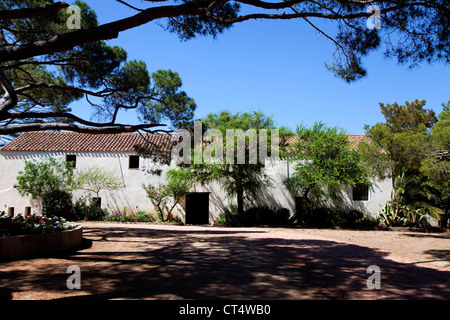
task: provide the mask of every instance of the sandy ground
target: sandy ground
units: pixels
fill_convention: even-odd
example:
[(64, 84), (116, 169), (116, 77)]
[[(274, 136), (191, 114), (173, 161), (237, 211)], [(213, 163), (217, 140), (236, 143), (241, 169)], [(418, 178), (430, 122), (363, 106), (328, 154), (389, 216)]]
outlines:
[[(367, 247), (386, 252), (388, 258), (395, 261), (409, 263), (445, 271), (450, 271), (450, 233), (432, 233), (393, 231), (364, 231), (342, 230), (316, 229), (301, 229), (302, 234), (335, 241)], [(283, 232), (289, 233), (289, 230)]]
[[(450, 299), (450, 233), (421, 233), (390, 231), (362, 231), (270, 228), (234, 228), (90, 222), (83, 223), (85, 240), (82, 247), (75, 251), (41, 258), (0, 263), (0, 298), (21, 300), (26, 299), (207, 299), (371, 299)], [(81, 290), (71, 290), (67, 289), (67, 266), (78, 265), (81, 271)], [(372, 274), (366, 271), (372, 264), (380, 268), (380, 289), (369, 289), (367, 283)]]

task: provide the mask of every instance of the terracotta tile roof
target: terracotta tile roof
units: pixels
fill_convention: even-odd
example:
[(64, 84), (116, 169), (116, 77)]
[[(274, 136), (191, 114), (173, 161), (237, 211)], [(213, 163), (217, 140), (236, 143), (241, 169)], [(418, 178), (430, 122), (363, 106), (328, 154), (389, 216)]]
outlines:
[(370, 138), (365, 135), (359, 134), (358, 135), (352, 134), (353, 135), (348, 135), (348, 139), (352, 148), (356, 148), (360, 142), (364, 142), (362, 141), (368, 142), (372, 141)]
[[(171, 142), (170, 136), (166, 134), (131, 133), (111, 134), (94, 134), (67, 132), (54, 132), (45, 131), (41, 132), (30, 132), (24, 133), (0, 149), (1, 151), (44, 152), (135, 152), (134, 145), (151, 146), (160, 146), (166, 151), (170, 150), (168, 143)], [(348, 138), (353, 148), (357, 146), (362, 141), (371, 141), (366, 135), (349, 135)], [(293, 143), (298, 138), (293, 135), (288, 141)]]
[(56, 151), (67, 152), (135, 152), (134, 146), (139, 144), (145, 146), (148, 140), (152, 145), (164, 146), (171, 141), (169, 136), (165, 134), (132, 133), (110, 134), (93, 134), (69, 132), (52, 132), (44, 131), (42, 132), (30, 132), (24, 133), (0, 149), (2, 151), (58, 152)]
[[(350, 143), (350, 146), (353, 148), (357, 147), (358, 144), (363, 141), (367, 141), (370, 142), (371, 140), (370, 138), (365, 135), (359, 134), (351, 134), (347, 136)], [(287, 143), (293, 143), (298, 140), (298, 136), (293, 136), (289, 138), (288, 137)]]

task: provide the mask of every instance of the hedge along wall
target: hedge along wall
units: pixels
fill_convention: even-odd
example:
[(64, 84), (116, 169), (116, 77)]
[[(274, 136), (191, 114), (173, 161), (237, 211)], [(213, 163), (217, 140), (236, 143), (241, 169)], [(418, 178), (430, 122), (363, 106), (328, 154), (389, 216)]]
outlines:
[(23, 235), (6, 237), (0, 238), (0, 261), (16, 260), (35, 257), (71, 249), (78, 247), (82, 243), (83, 230), (82, 226), (80, 225), (71, 230), (67, 230), (59, 232), (44, 234)]

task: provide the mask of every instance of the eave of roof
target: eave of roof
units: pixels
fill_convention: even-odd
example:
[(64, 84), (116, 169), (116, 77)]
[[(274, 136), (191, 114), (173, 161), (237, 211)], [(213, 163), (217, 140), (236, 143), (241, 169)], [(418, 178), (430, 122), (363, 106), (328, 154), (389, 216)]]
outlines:
[(18, 137), (1, 148), (0, 151), (40, 152), (135, 152), (135, 146), (140, 145), (144, 146), (151, 145), (164, 147), (167, 143), (171, 141), (170, 136), (164, 134), (132, 133), (108, 134), (93, 134), (69, 132), (56, 132), (43, 131), (39, 132), (27, 132), (22, 134)]
[[(153, 148), (159, 147), (161, 151), (170, 152), (172, 143), (170, 136), (166, 134), (134, 133), (106, 134), (93, 134), (70, 132), (41, 131), (39, 132), (30, 132), (24, 133), (12, 141), (0, 148), (0, 151), (21, 152), (111, 152), (136, 153), (135, 145), (138, 145)], [(370, 138), (364, 135), (348, 135), (348, 139), (352, 148), (355, 148), (361, 141), (371, 141)], [(289, 142), (294, 143), (298, 137), (294, 136), (289, 138)]]

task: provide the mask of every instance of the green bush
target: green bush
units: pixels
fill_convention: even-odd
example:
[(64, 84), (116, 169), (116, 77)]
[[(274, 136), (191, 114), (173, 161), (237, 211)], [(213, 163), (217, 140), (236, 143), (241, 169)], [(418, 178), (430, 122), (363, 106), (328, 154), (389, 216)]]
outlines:
[(155, 215), (153, 215), (147, 212), (143, 211), (138, 211), (136, 215), (139, 222), (155, 222), (156, 220), (156, 219)]
[(75, 202), (74, 209), (76, 219), (90, 221), (101, 221), (107, 214), (107, 212), (100, 207), (91, 202), (92, 203), (88, 203), (83, 199), (79, 199)]
[(272, 208), (267, 206), (257, 206), (244, 211), (243, 214), (236, 216), (236, 220), (239, 225), (244, 225), (248, 226), (255, 225), (285, 225), (289, 224), (289, 218), (290, 214), (289, 210), (285, 208), (279, 209)]
[(340, 211), (340, 210), (336, 212), (337, 214), (336, 220), (333, 221), (335, 226), (338, 226), (344, 228), (356, 228), (358, 227), (358, 223), (364, 218), (364, 214), (360, 211), (358, 210), (344, 211)]
[(305, 227), (328, 228), (333, 226), (337, 223), (339, 214), (338, 209), (333, 209), (321, 206), (315, 206), (312, 202), (308, 201), (304, 198), (296, 198), (296, 211), (293, 218), (294, 223)]
[(75, 220), (76, 216), (75, 217), (74, 210), (72, 201), (72, 197), (67, 191), (59, 190), (55, 190), (44, 193), (42, 200), (42, 214), (47, 217), (58, 216), (66, 219), (67, 220)]
[(357, 228), (360, 229), (373, 229), (378, 226), (380, 225), (380, 223), (379, 219), (370, 217), (365, 217), (359, 221), (357, 225)]
[(279, 208), (275, 213), (276, 216), (279, 224), (287, 225), (290, 224), (290, 217), (291, 213), (290, 213), (289, 209), (285, 208)]
[(303, 213), (304, 217), (303, 218), (303, 225), (307, 227), (325, 228), (329, 228), (335, 226), (339, 220), (340, 210), (336, 208), (316, 207), (309, 211)]
[(105, 221), (129, 222), (154, 222), (158, 221), (156, 215), (151, 214), (144, 211), (140, 211), (134, 214), (135, 213), (129, 214), (127, 214), (125, 210), (120, 211), (119, 209), (119, 211), (115, 211), (106, 215), (103, 219)]
[(314, 206), (313, 204), (300, 200), (297, 203), (297, 211), (295, 214), (293, 219), (297, 225), (306, 227), (323, 228), (339, 227), (347, 229), (362, 229), (373, 228), (379, 224), (378, 219), (369, 218), (365, 218), (363, 212), (356, 210), (345, 211), (338, 208), (333, 208), (322, 206)]
[(38, 199), (40, 200), (43, 195), (52, 191), (59, 190), (71, 191), (73, 186), (73, 169), (70, 163), (57, 160), (51, 157), (47, 158), (42, 157), (31, 161), (25, 161), (23, 170), (19, 171), (17, 178), (18, 187), (17, 189), (20, 195), (25, 196), (29, 196), (33, 199)]
[(105, 221), (109, 221), (128, 222), (137, 222), (138, 220), (137, 216), (135, 215), (129, 215), (124, 211), (115, 211), (107, 215), (102, 219)]
[(226, 213), (220, 213), (218, 217), (214, 220), (214, 224), (221, 225), (225, 225), (227, 222), (226, 217)]

